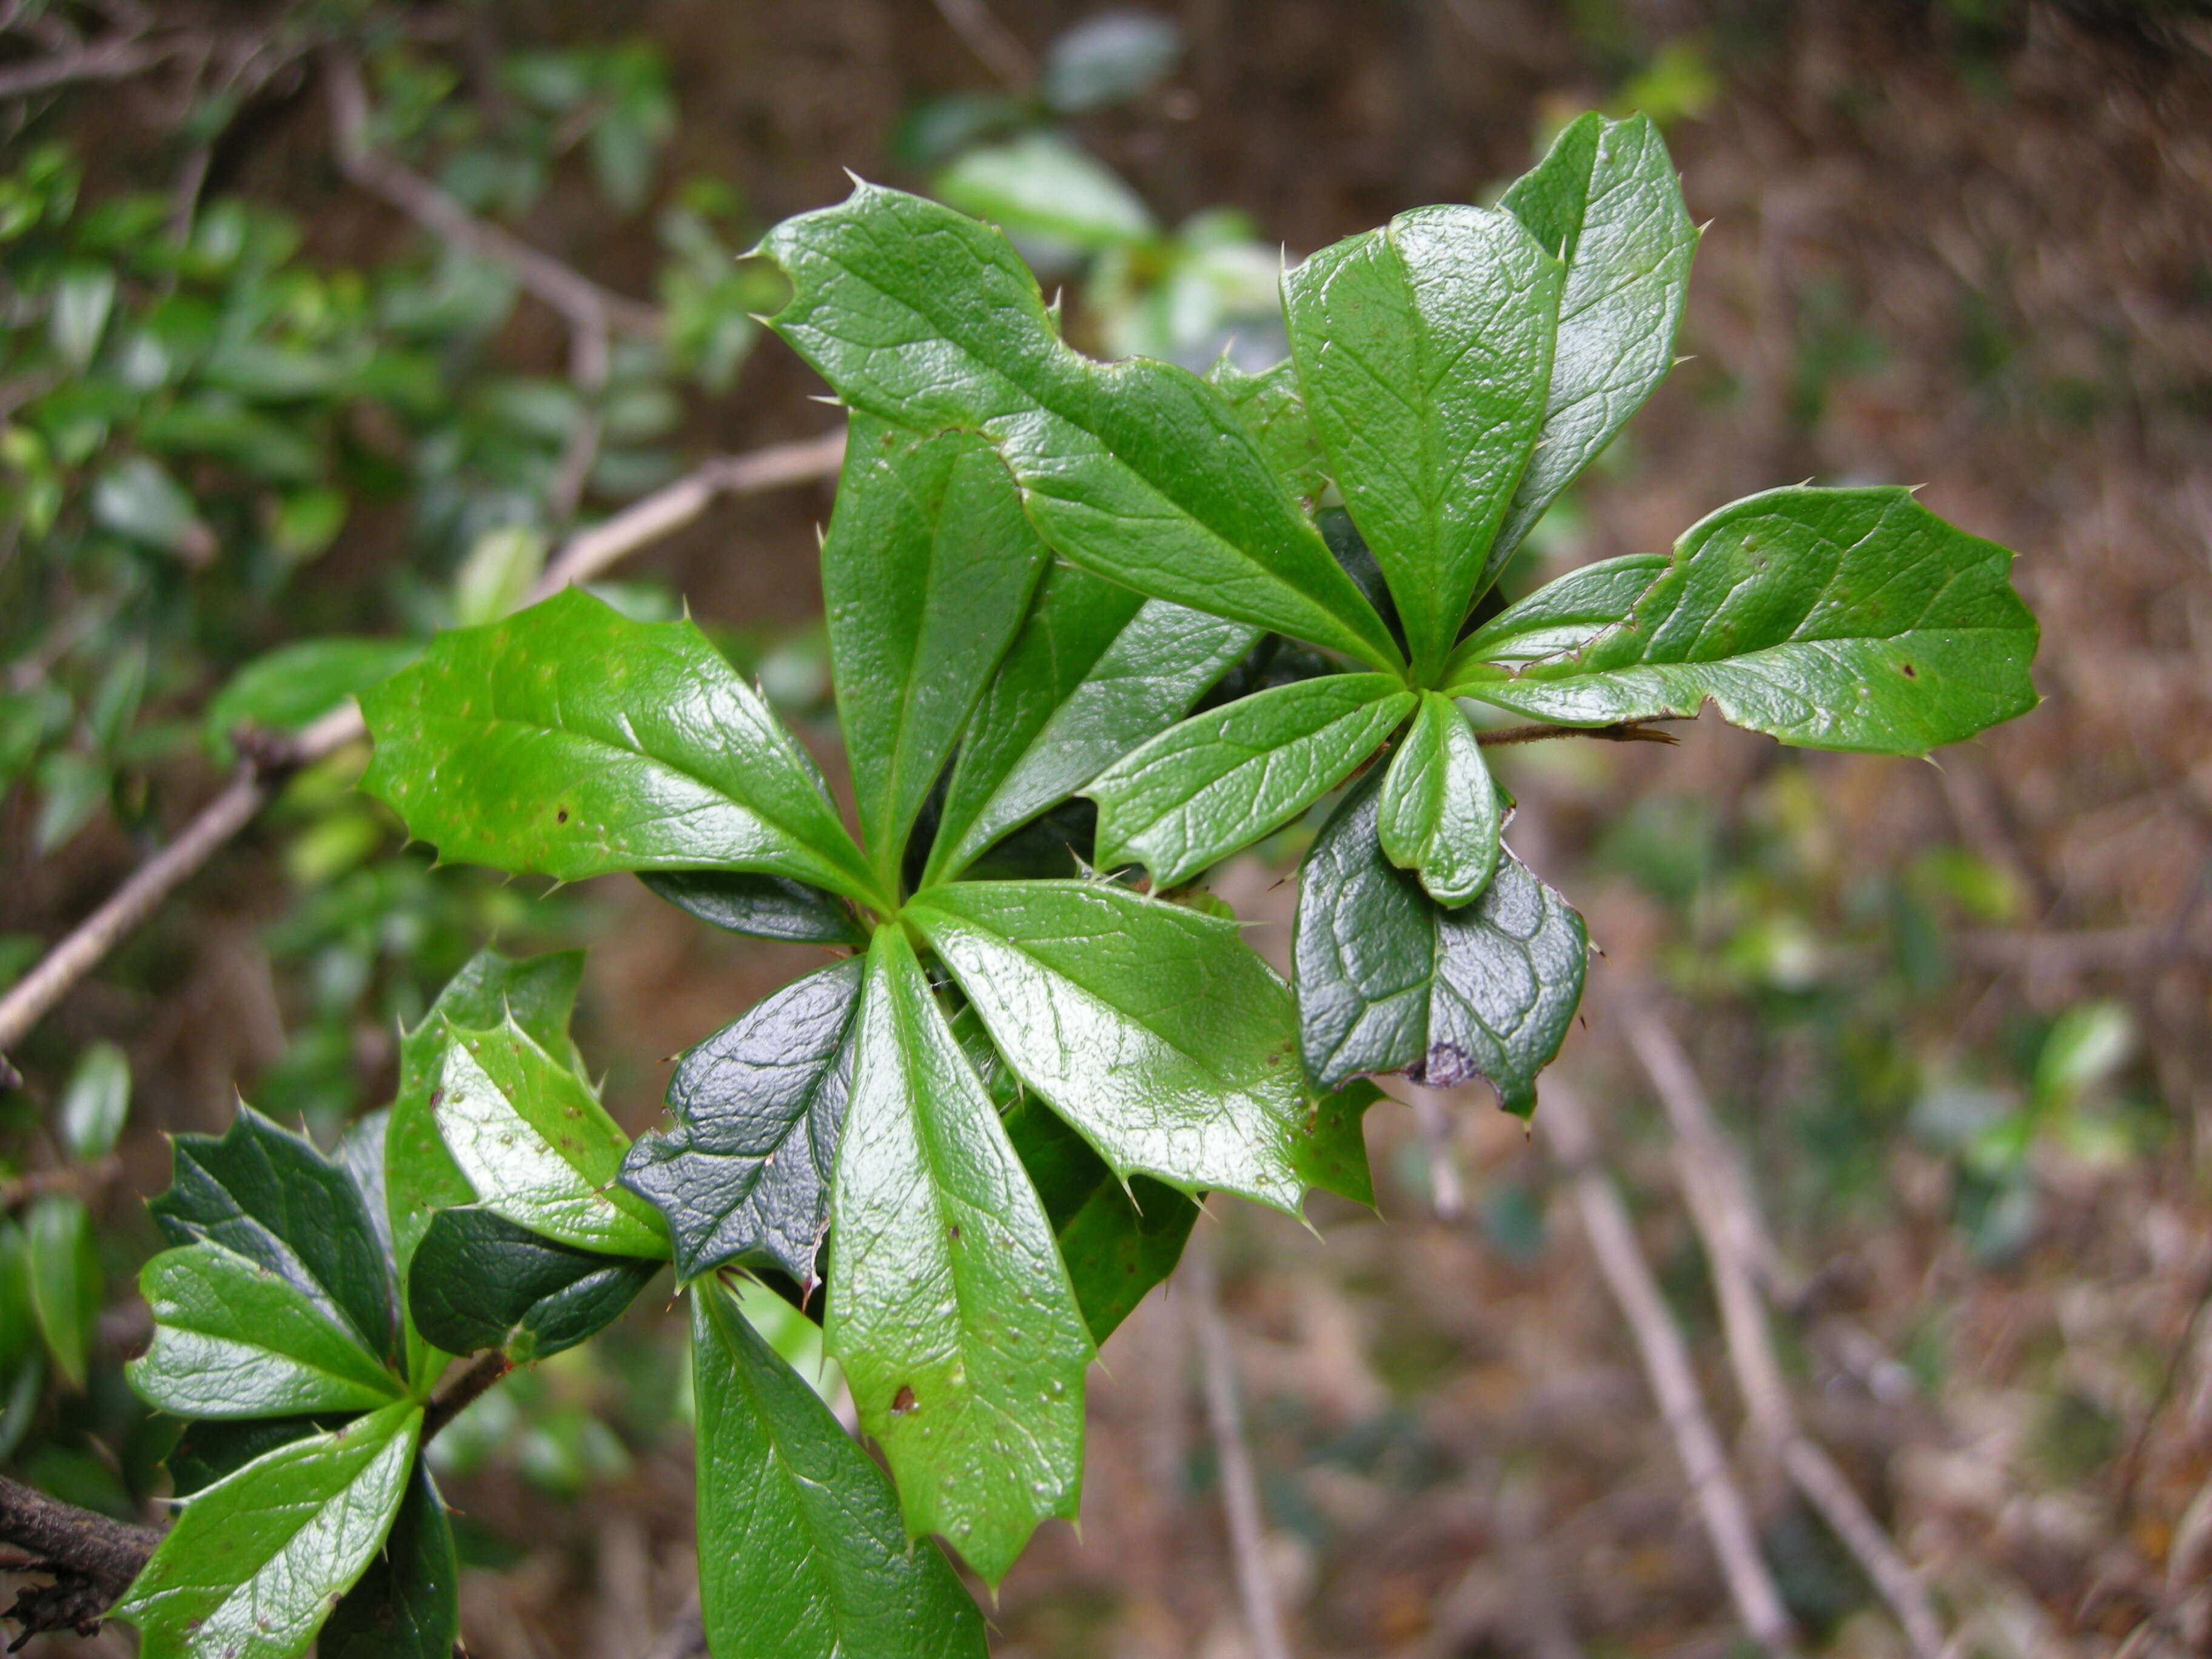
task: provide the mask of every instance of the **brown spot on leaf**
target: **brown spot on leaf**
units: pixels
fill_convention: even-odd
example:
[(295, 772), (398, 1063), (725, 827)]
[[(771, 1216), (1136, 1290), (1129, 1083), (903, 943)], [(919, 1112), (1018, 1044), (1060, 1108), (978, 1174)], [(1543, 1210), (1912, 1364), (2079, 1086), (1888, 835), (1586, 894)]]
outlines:
[(568, 809), (563, 805), (556, 810), (556, 823), (564, 824), (568, 822), (569, 815)]
[(912, 1412), (916, 1407), (916, 1399), (911, 1386), (902, 1384), (895, 1395), (890, 1409), (893, 1415), (903, 1415)]
[(1907, 678), (1917, 678), (1917, 669), (1909, 661), (1899, 665), (1902, 672)]

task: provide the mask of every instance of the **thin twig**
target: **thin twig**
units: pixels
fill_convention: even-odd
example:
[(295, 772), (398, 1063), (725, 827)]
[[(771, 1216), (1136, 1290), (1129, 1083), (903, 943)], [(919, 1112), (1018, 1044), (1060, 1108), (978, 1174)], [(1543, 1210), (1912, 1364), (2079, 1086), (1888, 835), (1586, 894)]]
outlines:
[(0, 1180), (0, 1212), (12, 1213), (40, 1197), (55, 1194), (88, 1198), (121, 1176), (124, 1170), (119, 1159), (111, 1155), (88, 1162), (33, 1171)]
[(186, 42), (172, 39), (147, 41), (134, 38), (105, 42), (68, 53), (35, 59), (0, 69), (0, 100), (12, 99), (76, 82), (118, 81), (135, 76), (186, 51)]
[(1289, 1659), (1290, 1653), (1265, 1556), (1264, 1523), (1239, 1401), (1234, 1361), (1219, 1305), (1218, 1282), (1210, 1243), (1201, 1231), (1191, 1238), (1184, 1257), (1188, 1302), (1215, 1446), (1235, 1573), (1255, 1659)]
[(1036, 63), (1026, 47), (992, 13), (983, 0), (935, 0), (939, 12), (975, 55), (1012, 90), (1025, 91), (1036, 78)]
[(1630, 1043), (1659, 1092), (1677, 1133), (1674, 1163), (1693, 1222), (1704, 1247), (1721, 1312), (1727, 1352), (1746, 1406), (1750, 1431), (1861, 1565), (1896, 1618), (1919, 1659), (1939, 1659), (1947, 1648), (1943, 1628), (1921, 1578), (1826, 1451), (1803, 1431), (1776, 1351), (1765, 1304), (1753, 1279), (1753, 1241), (1765, 1236), (1741, 1168), (1680, 1042), (1655, 1010), (1639, 1000), (1631, 1003), (1626, 1024)]
[(1602, 1274), (1630, 1325), (1648, 1378), (1690, 1483), (1729, 1591), (1748, 1633), (1770, 1659), (1789, 1659), (1795, 1652), (1795, 1633), (1774, 1581), (1759, 1550), (1748, 1510), (1733, 1476), (1692, 1367), (1685, 1338), (1668, 1307), (1637, 1237), (1621, 1194), (1597, 1159), (1595, 1134), (1586, 1110), (1576, 1092), (1555, 1074), (1547, 1079), (1540, 1119), (1550, 1135), (1555, 1153), (1571, 1174), (1576, 1199)]
[(1478, 731), (1477, 743), (1483, 747), (1511, 745), (1561, 738), (1586, 738), (1614, 742), (1645, 742), (1674, 744), (1680, 741), (1674, 735), (1657, 729), (1651, 722), (1628, 721), (1593, 727), (1577, 727), (1541, 723)]
[[(365, 734), (359, 709), (349, 701), (258, 761), (249, 761), (171, 843), (131, 876), (0, 999), (0, 1054), (16, 1046), (72, 987), (258, 811), (289, 768), (321, 759)], [(817, 479), (834, 472), (842, 454), (843, 434), (838, 432), (710, 462), (565, 543), (529, 596), (532, 602), (589, 580), (630, 554), (671, 534), (697, 517), (719, 495), (748, 494)]]
[(469, 1407), (514, 1370), (513, 1362), (503, 1351), (492, 1350), (483, 1352), (457, 1377), (434, 1395), (425, 1407), (420, 1437), (422, 1443), (428, 1443)]

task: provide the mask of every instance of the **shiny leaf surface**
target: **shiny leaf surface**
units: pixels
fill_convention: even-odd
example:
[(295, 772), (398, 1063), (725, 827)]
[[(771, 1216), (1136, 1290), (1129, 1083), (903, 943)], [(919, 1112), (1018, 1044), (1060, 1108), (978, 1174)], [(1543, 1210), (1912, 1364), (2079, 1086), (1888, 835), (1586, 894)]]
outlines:
[(895, 1476), (908, 1533), (940, 1533), (988, 1583), (1001, 1577), (1040, 1519), (1075, 1515), (1080, 1486), (1084, 1377), (1093, 1348), (1044, 1212), (987, 1093), (951, 1033), (903, 933), (885, 927), (872, 945), (855, 1030), (853, 1087), (833, 1197), (832, 1285), (824, 1326), (829, 1349), (844, 1368), (863, 1428), (881, 1446)]
[(1176, 886), (1288, 822), (1344, 780), (1414, 706), (1415, 697), (1390, 676), (1359, 674), (1328, 676), (1280, 686), (1192, 717), (1153, 738), (1096, 778), (1085, 792), (1100, 805), (1097, 860), (1103, 868), (1141, 862), (1159, 888)]
[(709, 1644), (716, 1654), (790, 1656), (790, 1659), (981, 1659), (986, 1650), (981, 1616), (935, 1544), (908, 1542), (891, 1485), (811, 1389), (753, 1329), (725, 1288), (706, 1281), (693, 1289), (693, 1385), (702, 1611)]
[(458, 1564), (449, 1518), (427, 1467), (419, 1462), (382, 1549), (335, 1608), (318, 1639), (318, 1659), (451, 1659), (459, 1641)]
[(1449, 682), (1458, 678), (1461, 669), (1478, 664), (1526, 661), (1577, 651), (1604, 629), (1624, 621), (1670, 562), (1664, 555), (1630, 555), (1578, 567), (1504, 610), (1460, 642), (1443, 678)]
[(815, 886), (782, 878), (723, 871), (641, 872), (641, 879), (652, 892), (694, 917), (729, 932), (789, 943), (863, 945), (867, 936), (845, 901)]
[(797, 980), (684, 1054), (671, 1080), (666, 1096), (677, 1125), (641, 1137), (623, 1161), (621, 1179), (627, 1189), (655, 1205), (667, 1224), (680, 1279), (731, 1261), (779, 1267), (804, 1287), (813, 1284), (817, 1255), (828, 1223), (830, 1185), (851, 1081), (850, 1033), (860, 998), (863, 963), (854, 958)]
[(1392, 864), (1414, 872), (1431, 897), (1449, 908), (1467, 903), (1487, 887), (1499, 855), (1502, 812), (1499, 793), (1490, 776), (1474, 732), (1451, 699), (1426, 691), (1407, 732), (1391, 758), (1378, 804), (1379, 842)]
[(441, 1211), (422, 1238), (410, 1270), (408, 1289), (410, 1308), (423, 1337), (441, 1349), (455, 1354), (500, 1347), (519, 1365), (543, 1358), (592, 1336), (622, 1313), (660, 1265), (656, 1260), (613, 1256), (549, 1239), (485, 1209), (462, 1207)]
[(1205, 379), (1219, 389), (1284, 486), (1310, 507), (1318, 501), (1328, 478), (1328, 464), (1315, 436), (1292, 362), (1288, 359), (1257, 374), (1244, 372), (1225, 355), (1208, 370)]

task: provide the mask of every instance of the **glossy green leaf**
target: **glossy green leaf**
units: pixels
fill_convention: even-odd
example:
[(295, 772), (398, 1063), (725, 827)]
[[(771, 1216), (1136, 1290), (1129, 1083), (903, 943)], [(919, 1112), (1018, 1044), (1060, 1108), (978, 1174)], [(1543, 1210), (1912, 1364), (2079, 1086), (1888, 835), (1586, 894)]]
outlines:
[(1453, 911), (1438, 906), (1382, 854), (1376, 824), (1381, 781), (1370, 775), (1346, 796), (1314, 843), (1302, 868), (1293, 945), (1304, 1056), (1308, 1070), (1327, 1087), (1359, 1073), (1400, 1071), (1441, 1089), (1486, 1077), (1507, 1109), (1524, 1115), (1534, 1106), (1534, 1076), (1558, 1052), (1582, 994), (1587, 945), (1582, 919), (1508, 853), (1480, 900)]
[(822, 583), (839, 707), (864, 842), (885, 890), (895, 889), (908, 833), (1025, 612), (1048, 556), (1022, 513), (1020, 499), (991, 446), (969, 433), (919, 437), (862, 414), (853, 416), (833, 518), (822, 549)]
[(630, 1143), (581, 1077), (550, 1054), (510, 1016), (497, 1030), (455, 1030), (441, 1072), (434, 1116), (445, 1145), (485, 1209), (556, 1241), (609, 1255), (665, 1259), (670, 1244), (658, 1214), (650, 1205), (614, 1185)]
[(186, 1498), (222, 1480), (266, 1453), (312, 1435), (327, 1432), (343, 1419), (304, 1416), (231, 1419), (197, 1419), (186, 1424), (163, 1464), (170, 1472), (174, 1498)]
[(935, 1544), (908, 1542), (891, 1485), (811, 1389), (754, 1330), (724, 1287), (708, 1280), (693, 1288), (693, 1379), (701, 1607), (709, 1646), (717, 1655), (803, 1659), (981, 1659), (986, 1650), (982, 1618)]
[(89, 1352), (103, 1291), (100, 1258), (89, 1213), (82, 1200), (72, 1194), (48, 1194), (35, 1199), (26, 1213), (23, 1225), (32, 1305), (47, 1349), (62, 1376), (73, 1389), (85, 1387)]
[(1125, 1184), (1074, 1130), (1034, 1097), (1019, 1100), (1002, 1115), (1007, 1134), (1039, 1194), (1092, 1340), (1101, 1346), (1146, 1295), (1174, 1269), (1199, 1214), (1199, 1206), (1189, 1197), (1145, 1176), (1134, 1176)]
[(1194, 716), (1152, 738), (1096, 778), (1085, 792), (1100, 805), (1097, 860), (1103, 868), (1141, 862), (1160, 889), (1177, 885), (1288, 822), (1344, 780), (1414, 707), (1416, 699), (1399, 681), (1379, 673), (1328, 676), (1280, 686)]
[(640, 624), (573, 588), (500, 623), (440, 635), (417, 662), (362, 695), (376, 750), (362, 787), (390, 804), (416, 837), (436, 844), (444, 858), (574, 879), (626, 869), (739, 868), (793, 878), (866, 901), (874, 896), (866, 866), (801, 751), (759, 698), (690, 621)]
[[(482, 950), (445, 986), (422, 1022), (401, 1036), (398, 1087), (385, 1131), (385, 1189), (397, 1284), (404, 1286), (416, 1246), (439, 1209), (474, 1203), (475, 1190), (447, 1152), (435, 1119), (434, 1098), (453, 1029), (489, 1030), (510, 1017), (544, 1049), (557, 1051), (568, 1044), (568, 1025), (580, 979), (583, 955), (579, 951), (553, 953), (520, 961)], [(422, 1348), (409, 1321), (410, 1376), (424, 1379), (441, 1363)]]
[(82, 1051), (63, 1095), (56, 1115), (62, 1142), (72, 1158), (81, 1160), (100, 1159), (113, 1151), (128, 1115), (132, 1082), (129, 1060), (121, 1048), (111, 1042), (95, 1041)]
[(1339, 569), (1221, 393), (1184, 370), (1146, 359), (1099, 365), (1061, 342), (1030, 274), (1001, 235), (951, 209), (896, 191), (861, 184), (843, 204), (785, 221), (761, 245), (793, 282), (794, 297), (772, 324), (853, 407), (917, 432), (978, 430), (999, 448), (1043, 538), (1065, 557), (1145, 593), (1293, 635), (1395, 670), (1400, 660), (1387, 630)]
[(425, 1340), (453, 1354), (499, 1347), (519, 1365), (543, 1358), (591, 1337), (619, 1316), (661, 1265), (657, 1260), (615, 1256), (556, 1242), (483, 1208), (462, 1207), (441, 1211), (419, 1243), (407, 1282), (410, 1310)]
[(2009, 585), (2010, 551), (1948, 526), (1899, 488), (1805, 489), (1770, 490), (1723, 508), (1683, 534), (1668, 567), (1638, 602), (1632, 616), (1571, 655), (1468, 678), (1462, 694), (1544, 719), (1579, 726), (1696, 714), (1709, 698), (1729, 721), (1805, 746), (1917, 755), (2026, 712), (2038, 701), (2028, 672), (2039, 635), (2035, 619)]
[(277, 1274), (379, 1357), (397, 1357), (399, 1328), (395, 1282), (381, 1230), (371, 1216), (368, 1200), (349, 1174), (307, 1142), (243, 1104), (222, 1137), (188, 1134), (173, 1137), (173, 1184), (148, 1206), (166, 1237), (179, 1245), (210, 1240)]
[(152, 1345), (125, 1368), (131, 1387), (147, 1403), (182, 1416), (222, 1419), (376, 1409), (404, 1394), (400, 1380), (308, 1295), (270, 1268), (213, 1242), (170, 1249), (151, 1259), (140, 1273), (140, 1288), (155, 1322)]
[(1499, 856), (1502, 816), (1499, 792), (1491, 779), (1474, 732), (1450, 698), (1425, 691), (1413, 720), (1390, 760), (1378, 804), (1380, 845), (1394, 866), (1415, 872), (1429, 896), (1449, 908), (1467, 903), (1486, 888)]
[(1670, 562), (1665, 555), (1630, 555), (1577, 567), (1503, 611), (1461, 641), (1443, 678), (1450, 684), (1480, 664), (1528, 661), (1578, 651), (1607, 628), (1624, 622)]
[(1288, 358), (1258, 374), (1248, 373), (1224, 355), (1208, 370), (1205, 379), (1219, 389), (1278, 477), (1290, 492), (1310, 507), (1319, 501), (1328, 478), (1328, 464), (1316, 441), (1292, 363)]
[(1485, 568), (1485, 561), (1537, 434), (1551, 368), (1564, 269), (1507, 211), (1443, 205), (1401, 214), (1384, 228), (1340, 241), (1285, 273), (1282, 289), (1293, 359), (1316, 434), (1351, 514), (1389, 581), (1419, 675), (1431, 676), (1447, 658)]
[(779, 1267), (803, 1287), (814, 1284), (816, 1259), (828, 1224), (830, 1181), (851, 1081), (851, 1031), (860, 998), (863, 963), (852, 958), (798, 979), (684, 1054), (666, 1091), (676, 1127), (642, 1136), (623, 1161), (622, 1184), (659, 1209), (673, 1243), (677, 1273), (684, 1280), (727, 1261)]
[(782, 878), (723, 871), (642, 872), (641, 880), (654, 894), (698, 919), (732, 933), (792, 943), (864, 945), (867, 936), (845, 901), (821, 889)]
[(112, 1615), (139, 1629), (141, 1659), (292, 1659), (305, 1650), (332, 1609), (382, 1548), (409, 1485), (421, 1427), (422, 1407), (404, 1402), (272, 1450), (190, 1500)]
[(1296, 1164), (1302, 1180), (1309, 1186), (1328, 1191), (1370, 1208), (1376, 1202), (1364, 1139), (1364, 1116), (1370, 1108), (1389, 1097), (1364, 1078), (1356, 1078), (1310, 1099), (1297, 1143)]
[(1032, 131), (1003, 144), (981, 146), (965, 152), (936, 176), (934, 194), (959, 210), (995, 224), (1015, 238), (1043, 241), (1055, 248), (1088, 253), (1150, 240), (1158, 228), (1139, 196), (1121, 178), (1069, 142), (1047, 131)]
[(1698, 234), (1687, 216), (1677, 176), (1656, 125), (1644, 115), (1613, 121), (1591, 112), (1564, 128), (1544, 161), (1510, 188), (1501, 202), (1565, 268), (1556, 343), (1539, 440), (1492, 550), (1484, 582), (1494, 577), (1536, 520), (1650, 395), (1671, 367)]
[(833, 1194), (833, 1279), (824, 1329), (830, 1350), (844, 1368), (862, 1427), (881, 1447), (895, 1476), (908, 1533), (940, 1533), (988, 1583), (1001, 1578), (1040, 1519), (1075, 1516), (1080, 1487), (1084, 1380), (1093, 1347), (1043, 1211), (989, 1099), (946, 1024), (903, 932), (885, 927), (872, 944), (854, 1036), (854, 1079)]
[(419, 1461), (382, 1548), (334, 1609), (318, 1639), (317, 1659), (451, 1659), (459, 1644), (459, 1565), (448, 1515), (427, 1467)]
[(1135, 592), (1071, 566), (1055, 565), (1048, 571), (1034, 606), (976, 710), (950, 781), (924, 879), (926, 884), (954, 878), (994, 843), (1090, 782), (1103, 768), (1178, 719), (1252, 646), (1256, 629)]
[(1291, 1143), (1304, 1103), (1296, 1050), (1296, 1012), (1288, 989), (1242, 941), (1237, 924), (1097, 881), (958, 883), (919, 894), (904, 913), (949, 968), (1012, 1070), (1085, 1138), (1120, 1177), (1145, 1172), (1185, 1192), (1225, 1189), (1293, 1212), (1303, 1191), (1291, 1161)]
[(208, 745), (222, 761), (231, 758), (231, 736), (241, 726), (282, 732), (297, 731), (413, 661), (422, 650), (418, 641), (356, 637), (334, 637), (293, 642), (257, 658), (239, 670), (208, 704), (202, 722)]

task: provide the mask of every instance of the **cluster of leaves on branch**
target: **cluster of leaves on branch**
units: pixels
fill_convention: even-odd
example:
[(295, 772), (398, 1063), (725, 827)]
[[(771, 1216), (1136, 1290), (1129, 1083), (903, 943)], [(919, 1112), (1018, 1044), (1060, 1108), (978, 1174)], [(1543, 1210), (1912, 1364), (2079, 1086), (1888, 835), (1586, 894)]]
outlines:
[[(1379, 1073), (1491, 1083), (1523, 1113), (1581, 995), (1581, 920), (1500, 843), (1510, 805), (1488, 775), (1469, 702), (1583, 729), (1694, 713), (1703, 703), (1790, 743), (1917, 754), (2028, 708), (2034, 623), (2008, 585), (2008, 553), (1946, 526), (1897, 489), (1779, 489), (1719, 510), (1660, 555), (1586, 568), (1492, 615), (1475, 609), (1515, 545), (1669, 368), (1695, 235), (1654, 129), (1584, 117), (1497, 209), (1429, 207), (1314, 256), (1282, 279), (1289, 361), (1258, 374), (1079, 356), (1004, 237), (949, 208), (874, 186), (777, 228), (763, 246), (793, 289), (775, 325), (853, 411), (822, 579), (856, 832), (808, 753), (690, 621), (639, 622), (575, 591), (488, 625), (449, 632), (362, 700), (378, 746), (365, 784), (447, 859), (570, 881), (622, 871), (714, 926), (839, 952), (683, 1055), (668, 1089), (672, 1127), (627, 1145), (562, 1035), (571, 964), (479, 962), (408, 1039), (398, 1103), (330, 1164), (295, 1141), (261, 1154), (352, 1198), (319, 1267), (258, 1206), (242, 1150), (279, 1144), (251, 1117), (219, 1144), (185, 1144), (164, 1216), (181, 1247), (148, 1269), (161, 1333), (136, 1380), (173, 1410), (293, 1420), (298, 1433), (196, 1497), (126, 1607), (159, 1652), (222, 1653), (237, 1610), (294, 1585), (281, 1636), (240, 1632), (241, 1654), (296, 1653), (330, 1596), (435, 1599), (435, 1500), (409, 1498), (422, 1403), (447, 1351), (538, 1357), (599, 1329), (667, 1258), (692, 1298), (702, 1613), (718, 1654), (979, 1654), (981, 1623), (929, 1534), (995, 1584), (1041, 1519), (1076, 1512), (1086, 1370), (1100, 1341), (1175, 1262), (1203, 1194), (1222, 1190), (1294, 1212), (1312, 1187), (1370, 1199), (1360, 1122)], [(1265, 966), (1197, 879), (1354, 778), (1303, 869), (1291, 985)], [(819, 1316), (887, 1480), (733, 1306), (735, 1277), (763, 1279)], [(255, 1547), (217, 1558), (202, 1540), (250, 1518)]]

